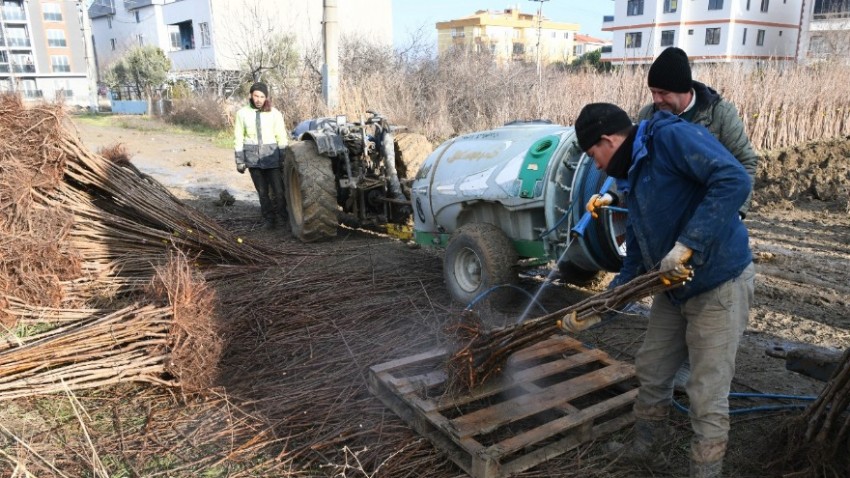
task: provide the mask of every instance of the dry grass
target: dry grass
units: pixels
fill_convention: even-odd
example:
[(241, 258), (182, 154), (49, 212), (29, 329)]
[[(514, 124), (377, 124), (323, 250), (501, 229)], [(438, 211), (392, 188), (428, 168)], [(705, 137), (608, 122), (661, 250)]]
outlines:
[[(616, 103), (633, 115), (651, 100), (646, 84), (647, 67), (616, 68), (611, 72), (547, 70), (539, 82), (534, 65), (516, 64), (501, 68), (488, 57), (458, 51), (433, 60), (427, 57), (411, 59), (403, 55), (377, 51), (368, 55), (368, 61), (343, 55), (339, 111), (329, 112), (322, 103), (318, 78), (314, 71), (308, 71), (285, 86), (276, 104), (292, 123), (308, 118), (343, 113), (355, 118), (368, 109), (380, 111), (398, 124), (404, 124), (438, 142), (456, 135), (495, 127), (516, 119), (544, 118), (560, 124), (572, 124), (584, 104), (601, 101)], [(694, 65), (694, 78), (714, 88), (738, 108), (755, 148), (759, 150), (782, 148), (816, 140), (850, 135), (850, 67), (828, 63), (808, 67), (770, 63), (759, 69), (745, 69), (738, 65)]]

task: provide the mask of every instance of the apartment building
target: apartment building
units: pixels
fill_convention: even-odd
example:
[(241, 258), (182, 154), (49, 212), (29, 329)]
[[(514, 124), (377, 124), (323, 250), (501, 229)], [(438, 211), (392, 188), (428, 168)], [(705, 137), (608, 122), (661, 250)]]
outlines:
[[(101, 72), (130, 49), (142, 45), (155, 45), (165, 51), (171, 60), (174, 73), (201, 70), (215, 70), (232, 71), (238, 70), (246, 48), (263, 41), (272, 33), (282, 32), (293, 35), (300, 52), (315, 49), (320, 53), (323, 12), (323, 2), (318, 0), (95, 0), (89, 9), (98, 68)], [(362, 38), (368, 41), (388, 45), (392, 45), (392, 19), (391, 0), (344, 0), (336, 3), (341, 38)]]
[(816, 0), (807, 2), (811, 8), (804, 11), (802, 22), (803, 26), (798, 54), (798, 58), (801, 62), (808, 63), (827, 60), (832, 61), (838, 60), (850, 64), (850, 0)]
[(575, 58), (575, 39), (580, 26), (574, 23), (555, 22), (536, 14), (522, 13), (518, 7), (497, 11), (479, 10), (473, 15), (463, 18), (436, 23), (438, 46), (438, 52), (442, 54), (454, 48), (463, 48), (478, 52), (489, 51), (500, 61), (522, 61), (532, 63), (537, 61), (539, 52), (540, 61), (543, 65), (558, 61), (569, 62)]
[(2, 0), (2, 16), (0, 20), (0, 92), (19, 92), (25, 100), (52, 100), (60, 99), (70, 104), (87, 105), (90, 97), (90, 86), (81, 12), (77, 1), (65, 0)]
[(675, 46), (684, 49), (694, 62), (770, 62), (793, 61), (797, 60), (801, 28), (802, 0), (615, 0), (615, 15), (604, 17), (603, 30), (614, 33), (611, 52), (603, 52), (603, 60), (618, 64), (631, 64), (650, 63), (665, 48)]

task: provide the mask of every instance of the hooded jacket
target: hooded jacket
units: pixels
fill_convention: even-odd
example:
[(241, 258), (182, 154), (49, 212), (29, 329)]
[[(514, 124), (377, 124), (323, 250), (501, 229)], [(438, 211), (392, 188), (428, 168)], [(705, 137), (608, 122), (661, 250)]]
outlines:
[[(690, 122), (704, 126), (710, 131), (745, 168), (753, 185), (756, 175), (758, 158), (745, 132), (743, 123), (735, 106), (721, 97), (714, 89), (700, 82), (693, 81), (693, 88), (696, 95), (695, 112)], [(658, 110), (653, 103), (643, 107), (638, 114), (637, 122), (650, 119)], [(744, 216), (749, 209), (752, 195), (751, 190), (740, 211)]]
[(273, 108), (268, 112), (263, 112), (250, 105), (246, 105), (237, 112), (234, 124), (234, 136), (235, 160), (237, 165), (244, 164), (250, 168), (271, 169), (281, 167), (282, 150), (287, 144), (287, 134), (283, 116), (279, 110)]
[(668, 112), (660, 111), (649, 120), (641, 122), (633, 144), (632, 161), (627, 178), (617, 182), (623, 185), (628, 209), (626, 257), (615, 283), (622, 284), (656, 267), (677, 241), (692, 249), (693, 253), (690, 263), (694, 268), (693, 281), (667, 292), (674, 303), (681, 303), (738, 276), (752, 261), (747, 230), (737, 213), (750, 191), (750, 180), (742, 165), (704, 127), (690, 123)]

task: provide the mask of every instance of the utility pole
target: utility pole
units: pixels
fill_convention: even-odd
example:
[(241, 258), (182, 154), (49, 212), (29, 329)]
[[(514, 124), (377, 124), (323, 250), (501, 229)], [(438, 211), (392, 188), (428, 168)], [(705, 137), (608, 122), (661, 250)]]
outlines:
[(541, 44), (542, 24), (542, 11), (543, 3), (550, 0), (529, 0), (534, 2), (538, 2), (539, 4), (537, 12), (537, 18), (538, 22), (537, 31), (536, 59), (536, 63), (538, 78), (538, 82), (542, 85), (542, 77), (541, 54), (540, 48)]
[(337, 0), (324, 0), (323, 5), (323, 29), (324, 51), (324, 64), (322, 70), (322, 87), (323, 97), (329, 112), (334, 113), (338, 106), (339, 72), (338, 39), (337, 4)]
[(86, 74), (89, 85), (89, 108), (91, 113), (97, 114), (99, 109), (98, 104), (97, 70), (96, 66), (93, 40), (91, 31), (91, 27), (88, 9), (92, 4), (93, 0), (79, 1), (78, 5), (84, 46), (86, 67)]

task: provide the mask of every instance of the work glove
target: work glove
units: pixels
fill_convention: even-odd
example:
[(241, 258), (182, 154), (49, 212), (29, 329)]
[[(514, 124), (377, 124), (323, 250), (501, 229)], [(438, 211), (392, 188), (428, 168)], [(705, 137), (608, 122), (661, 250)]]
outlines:
[(569, 314), (558, 320), (557, 323), (558, 328), (569, 333), (575, 334), (584, 330), (602, 321), (601, 315), (597, 314), (579, 319), (575, 310)]
[(241, 163), (236, 165), (237, 171), (241, 174), (245, 172), (247, 168), (247, 166), (245, 163)]
[(586, 205), (586, 209), (591, 215), (594, 219), (598, 218), (598, 214), (596, 210), (603, 207), (611, 205), (614, 201), (613, 195), (606, 193), (601, 195), (599, 194), (594, 194), (589, 200)]
[(692, 268), (686, 265), (692, 255), (692, 250), (683, 244), (677, 241), (674, 246), (662, 260), (660, 265), (661, 279), (665, 285), (669, 285), (688, 280), (693, 274)]

